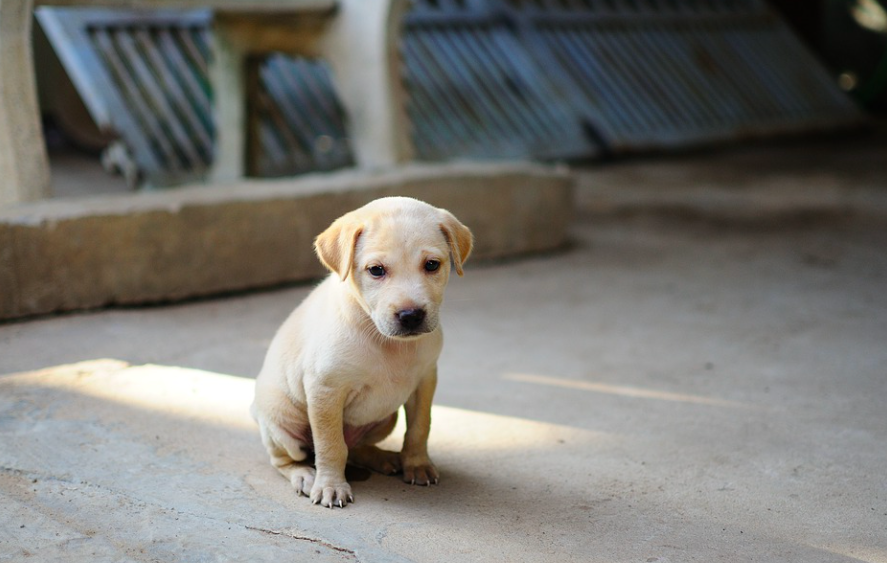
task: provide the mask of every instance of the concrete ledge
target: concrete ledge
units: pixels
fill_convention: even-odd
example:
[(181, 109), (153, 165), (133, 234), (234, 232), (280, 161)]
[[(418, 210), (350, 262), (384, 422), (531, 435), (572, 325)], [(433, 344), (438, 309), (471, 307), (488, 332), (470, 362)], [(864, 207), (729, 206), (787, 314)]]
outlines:
[(45, 201), (0, 209), (0, 319), (121, 304), (157, 302), (267, 286), (317, 277), (325, 272), (313, 254), (312, 241), (334, 218), (375, 198), (391, 195), (408, 195), (450, 210), (474, 231), (477, 243), (474, 259), (495, 258), (554, 249), (566, 243), (572, 210), (573, 180), (565, 170), (529, 164), (460, 164), (416, 165), (375, 173), (351, 171), (272, 181), (246, 181), (235, 185), (193, 186), (170, 191), (124, 196)]

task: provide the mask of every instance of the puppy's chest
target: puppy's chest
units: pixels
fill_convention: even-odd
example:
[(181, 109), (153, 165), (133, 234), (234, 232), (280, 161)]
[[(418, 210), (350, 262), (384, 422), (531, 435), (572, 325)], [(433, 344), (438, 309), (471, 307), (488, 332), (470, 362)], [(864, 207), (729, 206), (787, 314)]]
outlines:
[(400, 361), (376, 357), (376, 361), (357, 366), (352, 383), (352, 389), (346, 401), (344, 417), (347, 423), (360, 425), (377, 421), (391, 414), (404, 404), (419, 384), (420, 379), (427, 374), (430, 366), (422, 365), (415, 361)]

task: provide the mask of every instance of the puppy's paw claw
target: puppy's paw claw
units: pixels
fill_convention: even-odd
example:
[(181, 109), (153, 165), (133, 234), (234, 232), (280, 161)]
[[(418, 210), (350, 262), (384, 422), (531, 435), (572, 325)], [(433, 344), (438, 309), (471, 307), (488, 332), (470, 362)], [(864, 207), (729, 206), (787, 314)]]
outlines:
[(346, 482), (335, 483), (324, 486), (315, 482), (315, 485), (311, 492), (311, 499), (313, 504), (319, 504), (324, 507), (331, 508), (338, 506), (343, 509), (349, 502), (353, 502), (353, 495), (351, 491), (350, 485)]
[(294, 464), (283, 470), (288, 477), (293, 488), (298, 496), (309, 496), (312, 489), (315, 477), (315, 471), (312, 467), (298, 466)]
[(439, 475), (433, 463), (428, 459), (423, 462), (409, 464), (404, 462), (403, 477), (403, 481), (412, 485), (427, 486), (439, 483)]

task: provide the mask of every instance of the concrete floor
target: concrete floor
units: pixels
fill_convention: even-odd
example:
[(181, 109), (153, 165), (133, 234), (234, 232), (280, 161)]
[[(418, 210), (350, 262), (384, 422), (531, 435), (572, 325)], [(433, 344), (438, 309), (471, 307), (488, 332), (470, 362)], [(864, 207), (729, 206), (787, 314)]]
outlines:
[(265, 561), (737, 562), (760, 561), (887, 563), (887, 185), (884, 136), (732, 150), (582, 169), (573, 247), (561, 253), (496, 264), (469, 264), (465, 277), (451, 280), (444, 317), (447, 336), (430, 446), (443, 478), (436, 488), (409, 487), (392, 478), (355, 472), (351, 477), (357, 502), (344, 510), (321, 509), (296, 496), (269, 465), (246, 411), (254, 377), (274, 330), (309, 289), (305, 287), (153, 308), (100, 311), (0, 325), (0, 374), (0, 385), (0, 561)]

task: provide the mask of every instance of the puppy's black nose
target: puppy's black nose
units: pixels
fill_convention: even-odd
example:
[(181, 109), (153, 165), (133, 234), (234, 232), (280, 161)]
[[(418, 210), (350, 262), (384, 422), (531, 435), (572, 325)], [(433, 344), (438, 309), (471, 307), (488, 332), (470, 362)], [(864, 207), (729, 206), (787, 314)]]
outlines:
[(398, 312), (397, 316), (401, 326), (406, 330), (412, 331), (421, 326), (426, 316), (426, 313), (424, 309), (407, 309)]

